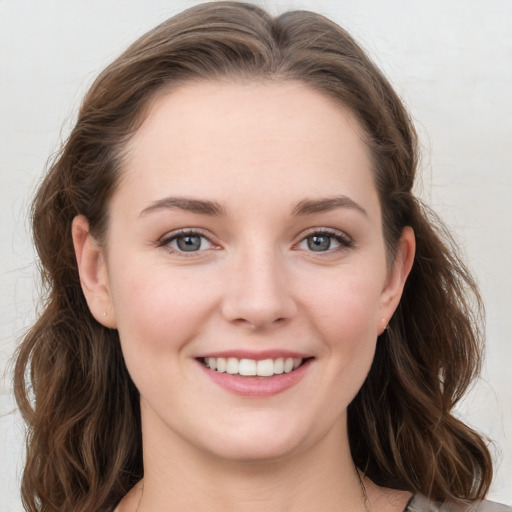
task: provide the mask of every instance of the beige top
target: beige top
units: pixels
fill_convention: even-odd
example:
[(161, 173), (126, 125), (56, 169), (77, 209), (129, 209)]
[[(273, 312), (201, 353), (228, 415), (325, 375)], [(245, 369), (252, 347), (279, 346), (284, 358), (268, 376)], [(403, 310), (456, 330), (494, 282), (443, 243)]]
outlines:
[(415, 495), (406, 508), (404, 512), (512, 512), (512, 508), (508, 506), (485, 500), (474, 502), (470, 504), (464, 504), (444, 503), (434, 502), (421, 495)]

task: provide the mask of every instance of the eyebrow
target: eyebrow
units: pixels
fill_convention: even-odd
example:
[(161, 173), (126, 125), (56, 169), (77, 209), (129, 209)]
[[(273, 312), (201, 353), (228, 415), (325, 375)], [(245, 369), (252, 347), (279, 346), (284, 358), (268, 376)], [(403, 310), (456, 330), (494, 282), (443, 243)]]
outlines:
[[(226, 212), (222, 205), (214, 201), (197, 199), (186, 197), (167, 197), (153, 202), (138, 215), (140, 217), (152, 212), (164, 209), (177, 209), (193, 213), (205, 215), (216, 216), (226, 215)], [(302, 216), (309, 215), (331, 211), (340, 208), (347, 208), (356, 210), (368, 217), (366, 210), (353, 200), (346, 196), (341, 195), (333, 197), (317, 199), (305, 199), (299, 202), (293, 209), (291, 213), (295, 216)]]
[(154, 201), (146, 208), (140, 212), (139, 217), (143, 216), (154, 211), (165, 209), (176, 209), (199, 214), (215, 216), (225, 215), (225, 209), (218, 203), (213, 201), (196, 199), (185, 197), (167, 197), (162, 199)]
[(293, 209), (292, 214), (297, 216), (308, 215), (327, 212), (339, 208), (347, 208), (356, 210), (368, 217), (367, 211), (361, 206), (349, 197), (342, 195), (332, 197), (317, 199), (305, 199), (299, 202)]

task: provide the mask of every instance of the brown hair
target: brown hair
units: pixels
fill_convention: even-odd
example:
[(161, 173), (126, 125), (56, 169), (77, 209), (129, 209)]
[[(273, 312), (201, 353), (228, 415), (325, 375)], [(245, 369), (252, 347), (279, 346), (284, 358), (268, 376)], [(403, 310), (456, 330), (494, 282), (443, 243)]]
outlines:
[(84, 214), (95, 237), (101, 241), (108, 226), (108, 203), (116, 189), (122, 167), (123, 147), (142, 121), (152, 98), (165, 89), (187, 81), (220, 79), (299, 80), (348, 107), (358, 117), (374, 160), (374, 172), (383, 214), (383, 230), (391, 259), (403, 226), (413, 226), (417, 244), (415, 262), (399, 306), (387, 330), (378, 341), (374, 363), (365, 382), (348, 411), (350, 445), (355, 464), (379, 485), (422, 493), (437, 500), (482, 498), (487, 493), (492, 474), (491, 458), (484, 440), (450, 412), (479, 370), (481, 346), (481, 304), (477, 289), (440, 222), (411, 194), (417, 165), (417, 140), (411, 121), (392, 87), (346, 31), (322, 16), (308, 12), (290, 12), (273, 18), (255, 5), (233, 2), (215, 2), (191, 8), (145, 34), (100, 74), (83, 101), (75, 126), (40, 187), (33, 205), (33, 230), (45, 288), (44, 309), (19, 348), (15, 377), (15, 395), (28, 425), (27, 456), (21, 491), (28, 511), (109, 511), (143, 475), (138, 393), (124, 365), (117, 332), (100, 325), (90, 313), (82, 293), (71, 238), (71, 222), (76, 215)]

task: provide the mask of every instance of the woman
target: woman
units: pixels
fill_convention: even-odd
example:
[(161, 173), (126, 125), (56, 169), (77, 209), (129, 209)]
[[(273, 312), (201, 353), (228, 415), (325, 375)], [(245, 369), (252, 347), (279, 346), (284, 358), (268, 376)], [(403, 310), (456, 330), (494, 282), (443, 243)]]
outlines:
[[(76, 125), (33, 202), (34, 234), (49, 292), (43, 313), (22, 344), (16, 370), (16, 396), (30, 428), (22, 493), (27, 511), (291, 510), (409, 511), (424, 510), (507, 510), (499, 505), (483, 502), (492, 477), (491, 458), (482, 438), (452, 415), (451, 410), (478, 372), (481, 340), (477, 314), (469, 305), (480, 300), (476, 288), (445, 232), (412, 194), (416, 164), (416, 136), (405, 109), (387, 81), (345, 31), (319, 15), (299, 11), (272, 18), (256, 6), (221, 1), (196, 7), (172, 18), (138, 40), (99, 76), (84, 100)], [(30, 367), (31, 389), (24, 381)]]

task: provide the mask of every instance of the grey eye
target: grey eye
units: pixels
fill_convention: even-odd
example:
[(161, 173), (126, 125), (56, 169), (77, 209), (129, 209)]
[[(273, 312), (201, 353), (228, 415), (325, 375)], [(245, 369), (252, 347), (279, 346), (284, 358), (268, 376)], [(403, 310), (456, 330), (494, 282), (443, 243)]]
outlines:
[(180, 250), (190, 252), (199, 250), (201, 246), (201, 237), (197, 235), (187, 235), (185, 236), (181, 236), (176, 239), (177, 246)]
[(344, 248), (350, 248), (353, 244), (351, 238), (342, 232), (333, 232), (320, 229), (320, 230), (313, 232), (303, 238), (299, 243), (297, 247), (302, 250), (310, 252), (324, 253), (333, 253)]
[(191, 233), (186, 233), (174, 236), (167, 244), (173, 250), (179, 252), (195, 252), (210, 248), (212, 245), (210, 241), (205, 237), (199, 234)]
[(332, 240), (332, 236), (325, 234), (317, 234), (315, 235), (311, 235), (306, 238), (307, 244), (308, 249), (312, 251), (318, 252), (325, 251), (329, 250), (331, 248)]

